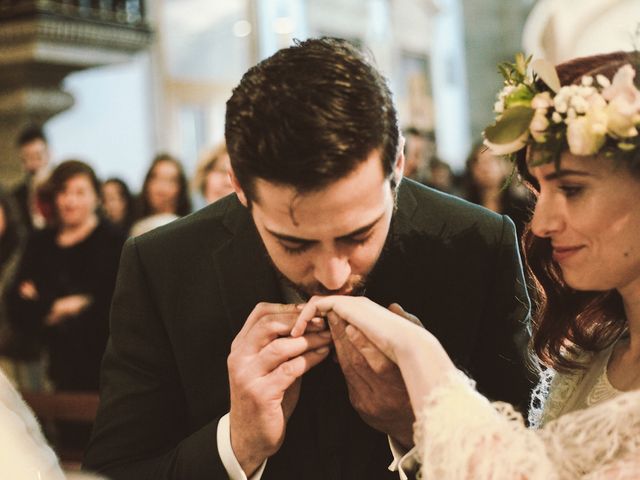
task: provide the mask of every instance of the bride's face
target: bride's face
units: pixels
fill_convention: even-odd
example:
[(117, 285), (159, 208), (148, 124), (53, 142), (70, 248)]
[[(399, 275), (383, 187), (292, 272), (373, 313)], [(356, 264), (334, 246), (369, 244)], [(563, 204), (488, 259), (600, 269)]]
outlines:
[(531, 227), (536, 236), (550, 239), (553, 251), (553, 258), (559, 265), (566, 283), (577, 290), (640, 289), (640, 177), (633, 175), (622, 162), (602, 156), (592, 157), (578, 157), (565, 152), (561, 158), (560, 167), (557, 171), (553, 163), (531, 168), (530, 172), (539, 182), (540, 187)]

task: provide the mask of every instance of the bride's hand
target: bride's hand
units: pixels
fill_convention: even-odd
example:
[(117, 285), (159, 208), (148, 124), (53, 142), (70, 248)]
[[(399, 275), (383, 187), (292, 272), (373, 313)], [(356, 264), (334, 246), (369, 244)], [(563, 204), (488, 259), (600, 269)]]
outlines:
[(365, 297), (337, 296), (313, 297), (305, 306), (291, 331), (291, 336), (298, 336), (303, 334), (309, 321), (316, 316), (326, 316), (329, 312), (333, 312), (348, 323), (347, 330), (357, 328), (378, 348), (391, 360), (398, 364), (398, 355), (401, 349), (409, 348), (412, 343), (411, 339), (417, 335), (429, 335), (415, 317), (411, 316), (394, 304), (393, 310), (403, 316), (401, 316), (377, 304)]
[(362, 334), (389, 358), (399, 366), (415, 413), (420, 412), (426, 397), (434, 388), (446, 381), (450, 374), (456, 370), (453, 363), (437, 339), (427, 330), (406, 319), (409, 314), (394, 307), (402, 316), (396, 314), (364, 297), (331, 296), (327, 297), (313, 297), (302, 310), (291, 332), (292, 337), (302, 335), (308, 322), (315, 317), (336, 314), (349, 324), (345, 330), (356, 329)]

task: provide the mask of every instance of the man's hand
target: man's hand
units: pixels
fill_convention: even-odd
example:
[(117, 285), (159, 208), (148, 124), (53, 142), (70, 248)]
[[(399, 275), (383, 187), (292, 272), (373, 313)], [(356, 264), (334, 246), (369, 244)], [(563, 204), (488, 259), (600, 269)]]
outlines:
[[(366, 423), (372, 427), (387, 434), (408, 450), (413, 444), (413, 436), (412, 429), (415, 419), (404, 382), (398, 367), (373, 344), (366, 337), (361, 331), (352, 325), (349, 325), (334, 312), (329, 312), (328, 317), (338, 359), (347, 382), (351, 403)], [(415, 317), (407, 313), (396, 303), (388, 307), (392, 312), (402, 316), (415, 323), (420, 324)]]
[(38, 300), (39, 296), (37, 289), (33, 281), (27, 280), (29, 281), (23, 281), (19, 286), (19, 294), (22, 299), (29, 300)]
[(302, 375), (325, 358), (329, 351), (328, 345), (331, 341), (331, 335), (322, 322), (312, 321), (305, 335), (294, 338), (288, 335), (300, 312), (300, 308), (295, 305), (261, 303), (257, 305), (249, 316), (242, 329), (233, 341), (228, 361), (231, 400), (230, 417), (231, 444), (235, 455), (245, 474), (249, 476), (270, 456), (277, 452), (283, 442), (287, 423), (298, 401)]
[(91, 297), (87, 295), (77, 294), (58, 298), (53, 304), (48, 314), (45, 318), (45, 325), (50, 326), (58, 325), (59, 324), (70, 317), (77, 315), (87, 308), (91, 303)]

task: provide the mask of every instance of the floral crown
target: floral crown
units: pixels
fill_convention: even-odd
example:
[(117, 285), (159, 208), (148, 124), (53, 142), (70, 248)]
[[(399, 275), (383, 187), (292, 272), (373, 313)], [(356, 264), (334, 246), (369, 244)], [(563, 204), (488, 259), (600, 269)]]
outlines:
[(573, 155), (586, 156), (602, 153), (606, 155), (633, 155), (640, 149), (640, 138), (637, 127), (640, 123), (640, 92), (633, 83), (637, 71), (629, 63), (619, 69), (611, 81), (603, 75), (583, 76), (580, 85), (561, 86), (555, 67), (545, 60), (537, 60), (531, 63), (531, 57), (525, 59), (524, 54), (517, 54), (515, 63), (504, 63), (499, 65), (499, 69), (504, 78), (504, 87), (499, 93), (494, 109), (497, 114), (496, 122), (483, 132), (485, 145), (496, 155), (505, 155), (514, 159), (516, 153), (530, 145), (540, 154), (535, 163), (540, 164), (559, 160), (561, 153), (568, 149)]

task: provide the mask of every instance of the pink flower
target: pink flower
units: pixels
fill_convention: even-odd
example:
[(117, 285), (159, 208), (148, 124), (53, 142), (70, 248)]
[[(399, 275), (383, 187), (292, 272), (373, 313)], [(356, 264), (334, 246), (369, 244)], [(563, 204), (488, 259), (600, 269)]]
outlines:
[(627, 138), (636, 136), (638, 133), (636, 126), (640, 121), (640, 116), (637, 112), (629, 111), (628, 105), (625, 98), (618, 96), (610, 102), (606, 109), (606, 113), (608, 117), (607, 127), (610, 134), (616, 138)]
[(604, 99), (610, 102), (614, 101), (618, 102), (618, 110), (627, 114), (631, 115), (640, 111), (640, 93), (633, 83), (636, 73), (632, 66), (628, 64), (620, 68), (614, 76), (610, 86), (606, 88), (601, 92)]

